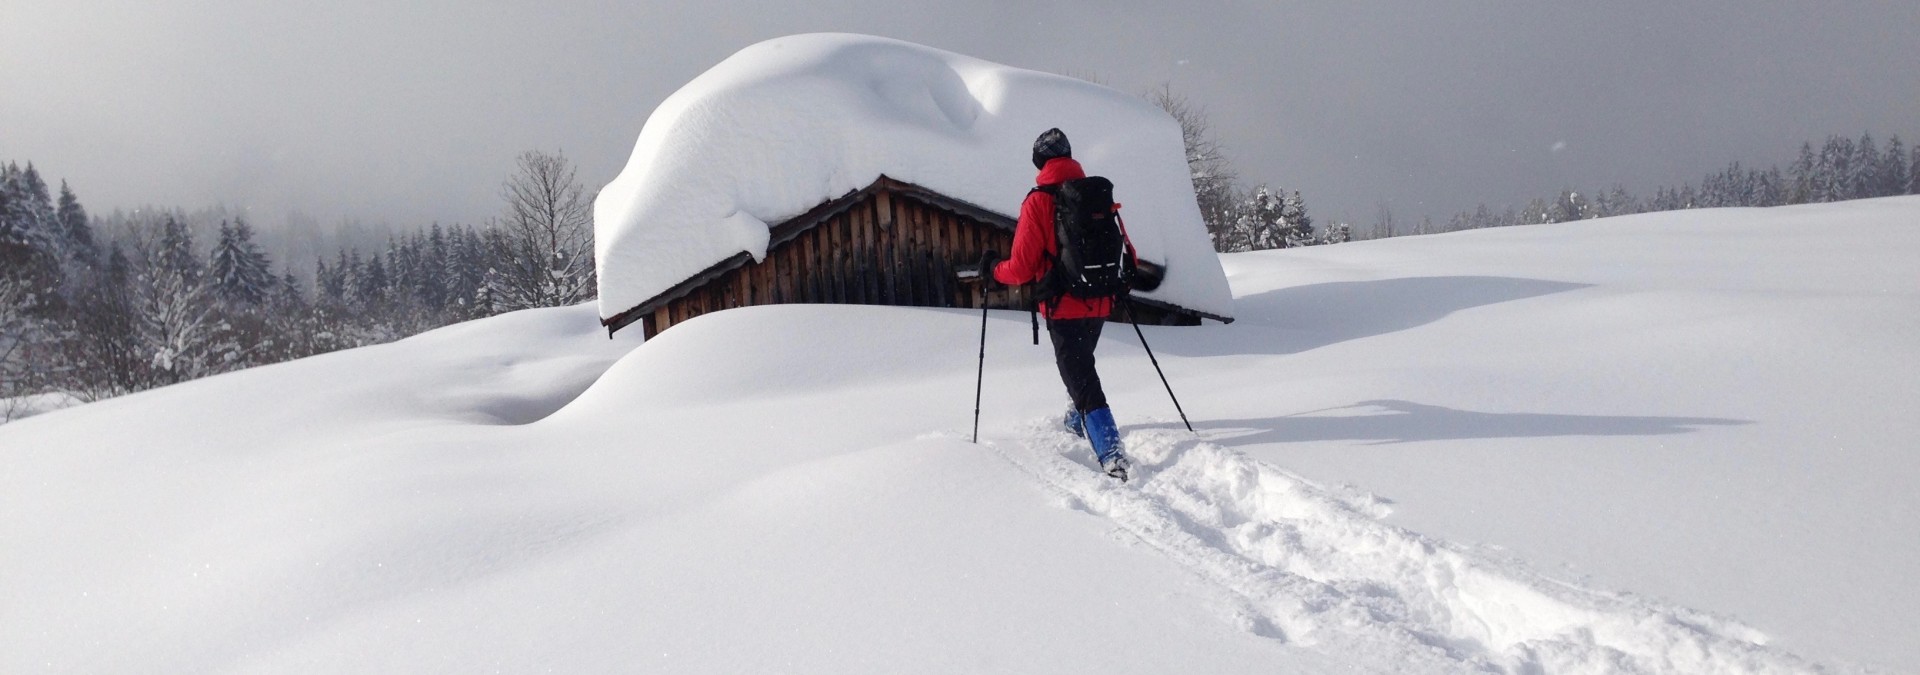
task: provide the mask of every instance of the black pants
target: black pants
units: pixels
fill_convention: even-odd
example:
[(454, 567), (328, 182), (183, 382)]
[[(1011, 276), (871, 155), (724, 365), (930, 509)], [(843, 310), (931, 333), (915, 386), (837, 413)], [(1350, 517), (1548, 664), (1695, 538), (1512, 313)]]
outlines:
[(1059, 371), (1073, 405), (1082, 413), (1108, 406), (1095, 366), (1095, 350), (1105, 319), (1048, 319), (1047, 324)]

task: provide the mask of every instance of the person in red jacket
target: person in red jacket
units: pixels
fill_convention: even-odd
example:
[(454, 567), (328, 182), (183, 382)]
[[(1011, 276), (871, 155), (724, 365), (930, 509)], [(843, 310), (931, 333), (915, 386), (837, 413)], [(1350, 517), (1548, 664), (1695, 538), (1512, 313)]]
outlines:
[[(1125, 482), (1130, 463), (1123, 453), (1120, 437), (1095, 368), (1095, 351), (1104, 322), (1113, 310), (1113, 297), (1081, 298), (1064, 294), (1041, 304), (1039, 310), (1046, 320), (1059, 371), (1071, 401), (1064, 423), (1070, 431), (1088, 438), (1104, 471)], [(981, 269), (990, 269), (994, 281), (1011, 287), (1037, 282), (1045, 276), (1059, 252), (1056, 234), (1054, 197), (1045, 190), (1030, 191), (1021, 206), (1010, 256), (1001, 262), (995, 252), (987, 252)], [(1071, 147), (1065, 134), (1055, 127), (1041, 134), (1034, 142), (1032, 160), (1039, 172), (1036, 183), (1043, 187), (1087, 177), (1081, 165), (1071, 157)]]

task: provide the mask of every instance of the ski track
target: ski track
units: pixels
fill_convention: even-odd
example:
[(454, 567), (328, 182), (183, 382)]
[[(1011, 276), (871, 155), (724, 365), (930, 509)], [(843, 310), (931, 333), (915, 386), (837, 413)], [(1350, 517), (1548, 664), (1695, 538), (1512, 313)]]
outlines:
[(1063, 505), (1108, 519), (1121, 531), (1239, 599), (1228, 620), (1256, 635), (1338, 653), (1367, 654), (1398, 670), (1425, 672), (1568, 673), (1806, 673), (1835, 671), (1768, 646), (1764, 634), (1730, 619), (1656, 603), (1627, 594), (1598, 591), (1543, 577), (1517, 561), (1504, 560), (1381, 522), (1389, 511), (1382, 500), (1355, 490), (1330, 488), (1181, 432), (1139, 429), (1126, 434), (1126, 450), (1136, 465), (1133, 480), (1124, 486), (1093, 469), (1087, 444), (1046, 419), (1027, 424), (1020, 439), (988, 440), (986, 445), (1060, 498)]

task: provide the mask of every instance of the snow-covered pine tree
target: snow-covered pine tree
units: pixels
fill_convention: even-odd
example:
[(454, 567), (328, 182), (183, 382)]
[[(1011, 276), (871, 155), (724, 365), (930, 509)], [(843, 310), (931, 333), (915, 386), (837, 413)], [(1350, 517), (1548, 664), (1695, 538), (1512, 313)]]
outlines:
[(364, 263), (357, 249), (342, 251), (334, 269), (340, 280), (342, 291), (342, 302), (350, 308), (360, 301), (364, 294), (363, 287), (365, 270)]
[(1475, 229), (1495, 227), (1502, 224), (1490, 210), (1488, 206), (1483, 202), (1478, 204), (1476, 209), (1473, 213), (1469, 220), (1469, 225), (1470, 229)]
[(1835, 135), (1830, 137), (1820, 153), (1815, 171), (1816, 179), (1814, 201), (1824, 203), (1846, 200), (1851, 198), (1850, 179), (1852, 175), (1853, 140)]
[(225, 220), (221, 223), (218, 238), (210, 260), (211, 283), (214, 296), (236, 309), (261, 307), (267, 302), (276, 280), (270, 270), (271, 264), (268, 258), (253, 241), (254, 232), (244, 219), (237, 219), (230, 225)]
[(262, 364), (275, 363), (313, 355), (312, 336), (316, 331), (313, 313), (307, 302), (301, 280), (292, 273), (291, 269), (283, 268), (266, 301), (269, 310), (261, 315), (261, 338), (252, 351), (254, 362)]
[[(8, 278), (26, 293), (25, 298), (37, 307), (44, 307), (50, 300), (61, 276), (59, 243), (53, 232), (52, 206), (36, 196), (35, 182), (39, 179), (31, 164), (24, 172), (14, 162), (0, 168), (0, 275)], [(38, 192), (44, 194), (44, 184), (40, 184)]]
[(1285, 237), (1281, 229), (1283, 201), (1280, 191), (1274, 190), (1263, 184), (1251, 191), (1241, 203), (1233, 232), (1232, 249), (1237, 251), (1278, 249), (1285, 246)]
[(1772, 167), (1764, 174), (1760, 185), (1758, 197), (1760, 201), (1759, 206), (1765, 206), (1769, 207), (1782, 205), (1788, 203), (1790, 187), (1777, 165)]
[(345, 288), (344, 281), (340, 274), (338, 267), (329, 267), (323, 258), (316, 257), (315, 287), (316, 291), (315, 304), (336, 306), (344, 301)]
[(384, 308), (390, 295), (391, 281), (381, 254), (375, 253), (365, 264), (362, 280), (357, 286), (356, 300), (365, 311), (377, 312)]
[(404, 237), (390, 237), (387, 257), (390, 288), (389, 299), (404, 325), (417, 325), (420, 320), (420, 310), (424, 305), (420, 299), (420, 258), (419, 249), (415, 244), (418, 233)]
[(1592, 210), (1591, 206), (1585, 197), (1573, 189), (1563, 189), (1552, 205), (1548, 207), (1546, 222), (1554, 223), (1571, 222), (1586, 219), (1592, 217)]
[(55, 218), (61, 237), (65, 240), (69, 259), (89, 267), (93, 265), (97, 256), (97, 251), (88, 215), (67, 183), (63, 179), (57, 203)]
[(1631, 213), (1633, 200), (1622, 185), (1617, 184), (1608, 190), (1597, 193), (1594, 205), (1596, 217), (1610, 217)]
[(436, 314), (444, 312), (447, 306), (447, 283), (443, 276), (448, 264), (449, 247), (445, 232), (441, 225), (435, 221), (431, 227), (425, 243), (420, 262), (420, 275), (416, 292), (420, 302), (427, 310)]
[(1544, 224), (1555, 222), (1553, 218), (1553, 208), (1544, 200), (1536, 198), (1530, 201), (1523, 211), (1520, 223), (1529, 225)]
[(1906, 194), (1915, 195), (1920, 195), (1920, 143), (1911, 150), (1911, 156), (1908, 165), (1908, 181)]
[[(458, 240), (460, 244), (452, 248), (458, 255), (450, 255), (449, 265), (455, 267), (448, 280), (456, 285), (448, 290), (449, 302), (457, 302), (463, 309), (461, 314), (462, 318), (476, 318), (489, 316), (497, 312), (492, 302), (491, 293), (486, 291), (490, 272), (493, 268), (492, 257), (484, 238), (479, 231), (471, 227), (461, 228), (462, 235)], [(484, 292), (486, 302), (480, 302)]]
[(48, 187), (33, 164), (30, 161), (25, 170), (21, 172), (19, 180), (23, 195), (21, 206), (24, 211), (24, 217), (31, 221), (31, 227), (36, 228), (56, 247), (55, 253), (63, 253), (63, 239), (58, 230), (57, 211)]
[(1799, 155), (1787, 170), (1789, 181), (1787, 199), (1790, 204), (1810, 203), (1815, 193), (1815, 180), (1814, 173), (1817, 160), (1812, 149), (1810, 142), (1803, 142)]
[(1853, 147), (1853, 155), (1849, 161), (1849, 169), (1846, 179), (1846, 191), (1848, 199), (1861, 199), (1879, 196), (1880, 166), (1882, 159), (1876, 143), (1870, 133), (1865, 133)]
[(1891, 196), (1907, 194), (1911, 168), (1907, 155), (1907, 150), (1897, 134), (1890, 137), (1881, 164), (1881, 179), (1878, 193), (1882, 196)]
[(1346, 243), (1352, 240), (1351, 226), (1344, 222), (1335, 222), (1327, 227), (1322, 242), (1328, 244)]
[(1302, 195), (1296, 190), (1285, 194), (1281, 201), (1280, 216), (1280, 226), (1284, 246), (1289, 248), (1314, 245), (1320, 242), (1314, 238), (1313, 220), (1307, 212)]

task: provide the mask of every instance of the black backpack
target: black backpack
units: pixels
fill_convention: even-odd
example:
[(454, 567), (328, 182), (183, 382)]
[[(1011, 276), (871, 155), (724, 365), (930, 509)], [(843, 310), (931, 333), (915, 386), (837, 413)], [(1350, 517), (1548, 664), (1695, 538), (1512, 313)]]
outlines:
[(1122, 224), (1112, 197), (1113, 184), (1107, 178), (1095, 176), (1033, 188), (1053, 196), (1055, 206), (1055, 230), (1058, 252), (1052, 259), (1052, 266), (1039, 284), (1038, 299), (1044, 302), (1053, 300), (1064, 294), (1084, 299), (1118, 296), (1127, 293), (1133, 268)]

